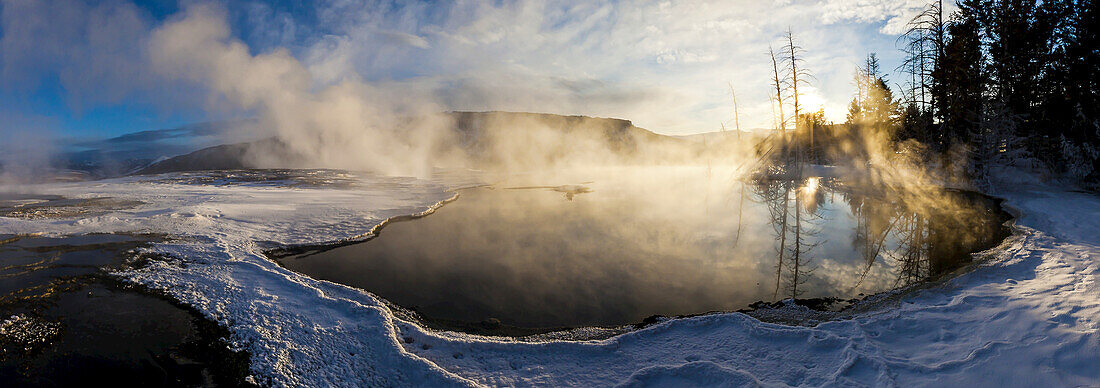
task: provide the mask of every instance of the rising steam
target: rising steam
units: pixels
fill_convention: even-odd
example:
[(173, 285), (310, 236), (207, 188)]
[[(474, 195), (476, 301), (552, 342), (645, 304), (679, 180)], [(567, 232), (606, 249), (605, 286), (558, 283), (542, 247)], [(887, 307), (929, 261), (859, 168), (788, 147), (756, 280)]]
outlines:
[(213, 93), (212, 102), (232, 104), (236, 108), (255, 113), (258, 119), (247, 129), (263, 137), (274, 136), (290, 155), (272, 149), (254, 148), (245, 157), (257, 167), (287, 167), (287, 160), (302, 160), (311, 167), (371, 170), (392, 174), (424, 176), (429, 173), (432, 164), (444, 160), (448, 152), (439, 145), (452, 143), (440, 129), (447, 125), (431, 117), (441, 109), (429, 101), (404, 99), (385, 93), (351, 76), (333, 85), (318, 87), (308, 69), (284, 49), (253, 56), (244, 43), (231, 37), (224, 11), (214, 6), (199, 5), (187, 8), (181, 17), (154, 30), (149, 44), (151, 62), (163, 74), (202, 83)]
[(428, 96), (403, 94), (366, 83), (353, 74), (336, 77), (341, 82), (319, 86), (309, 69), (284, 49), (253, 56), (243, 42), (232, 38), (222, 10), (211, 5), (190, 6), (181, 17), (154, 30), (149, 42), (151, 63), (163, 75), (198, 82), (211, 91), (213, 105), (226, 103), (239, 110), (256, 113), (257, 119), (245, 129), (261, 138), (276, 139), (247, 149), (246, 164), (253, 167), (303, 167), (377, 171), (385, 174), (427, 176), (435, 167), (467, 167), (524, 171), (576, 165), (665, 161), (683, 162), (696, 153), (687, 143), (664, 139), (640, 130), (624, 120), (598, 120), (571, 116), (554, 123), (536, 115), (503, 113), (485, 114), (442, 114), (443, 107)]

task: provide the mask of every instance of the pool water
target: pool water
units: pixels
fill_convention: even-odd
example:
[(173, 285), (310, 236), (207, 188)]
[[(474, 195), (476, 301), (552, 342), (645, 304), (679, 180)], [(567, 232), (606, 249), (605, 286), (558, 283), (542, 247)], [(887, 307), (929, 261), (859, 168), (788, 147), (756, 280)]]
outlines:
[(220, 339), (229, 332), (191, 311), (162, 298), (131, 287), (106, 274), (110, 268), (120, 266), (133, 255), (132, 250), (162, 238), (148, 235), (90, 234), (64, 237), (0, 235), (0, 381), (2, 386), (203, 386), (215, 384), (241, 385), (247, 365), (247, 354), (230, 351)]
[(988, 248), (1003, 239), (1005, 217), (993, 200), (974, 193), (937, 190), (935, 195), (902, 195), (896, 192), (853, 187), (820, 177), (797, 181), (741, 181), (730, 171), (702, 168), (648, 167), (612, 169), (541, 177), (525, 176), (489, 186), (458, 191), (459, 198), (426, 217), (387, 225), (376, 238), (364, 243), (302, 251), (275, 258), (284, 266), (310, 276), (365, 289), (434, 323), (489, 323), (509, 327), (550, 329), (637, 323), (652, 315), (668, 316), (737, 310), (757, 301), (820, 297), (852, 298), (938, 277), (968, 262), (971, 252)]

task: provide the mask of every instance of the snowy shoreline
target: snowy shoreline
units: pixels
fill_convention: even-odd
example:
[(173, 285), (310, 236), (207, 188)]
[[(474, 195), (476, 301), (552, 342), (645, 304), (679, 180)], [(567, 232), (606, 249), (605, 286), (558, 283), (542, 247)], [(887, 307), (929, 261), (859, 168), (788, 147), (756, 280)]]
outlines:
[[(413, 339), (406, 349), (463, 376), (487, 385), (572, 385), (661, 384), (736, 385), (758, 383), (765, 385), (935, 385), (990, 384), (1021, 385), (1094, 385), (1098, 380), (1097, 321), (1100, 312), (1095, 281), (1097, 266), (1091, 259), (1098, 250), (1088, 231), (1097, 229), (1092, 219), (1067, 233), (1061, 222), (1045, 223), (1039, 221), (1053, 210), (1085, 217), (1100, 215), (1100, 199), (1086, 194), (1052, 192), (1046, 187), (1032, 187), (1005, 194), (1017, 217), (1014, 235), (985, 253), (991, 257), (960, 276), (883, 302), (894, 306), (871, 310), (850, 319), (822, 323), (812, 328), (767, 324), (737, 313), (679, 319), (603, 341), (578, 343), (516, 344), (450, 333), (427, 333), (414, 326), (402, 326), (403, 334)], [(1047, 203), (1044, 199), (1061, 196), (1062, 201)]]
[(674, 319), (604, 340), (527, 343), (428, 330), (395, 317), (380, 299), (360, 290), (295, 274), (265, 257), (264, 251), (275, 247), (329, 243), (365, 236), (387, 219), (427, 212), (454, 195), (445, 184), (409, 179), (369, 178), (360, 190), (332, 190), (286, 187), (222, 187), (155, 183), (136, 177), (94, 182), (27, 187), (36, 192), (86, 198), (100, 196), (142, 201), (142, 205), (77, 220), (0, 218), (0, 233), (80, 234), (94, 232), (159, 232), (175, 237), (148, 250), (174, 258), (119, 275), (129, 280), (165, 292), (231, 329), (233, 343), (253, 354), (252, 372), (257, 383), (275, 385), (516, 385), (720, 384), (807, 385), (886, 385), (995, 384), (1094, 385), (1100, 383), (1100, 344), (1097, 335), (1100, 308), (1096, 258), (1100, 253), (1100, 198), (1044, 186), (1022, 186), (1000, 194), (1016, 216), (1013, 235), (985, 254), (992, 256), (968, 272), (935, 285), (913, 291), (857, 316), (804, 328), (765, 323), (738, 312)]

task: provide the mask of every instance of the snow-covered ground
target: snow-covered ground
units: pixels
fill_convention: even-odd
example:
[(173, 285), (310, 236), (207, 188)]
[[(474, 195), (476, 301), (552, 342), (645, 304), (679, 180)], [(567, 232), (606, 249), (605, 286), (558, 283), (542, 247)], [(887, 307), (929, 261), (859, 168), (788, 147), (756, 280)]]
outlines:
[(242, 184), (213, 186), (143, 176), (94, 182), (26, 186), (19, 190), (83, 198), (109, 197), (143, 203), (69, 218), (0, 218), (0, 233), (76, 234), (98, 232), (154, 232), (173, 237), (149, 250), (174, 256), (120, 276), (164, 291), (230, 327), (235, 344), (252, 352), (254, 379), (272, 385), (369, 385), (462, 386), (479, 385), (686, 386), (801, 385), (1100, 386), (1100, 285), (1096, 283), (1100, 248), (1100, 197), (1044, 186), (1017, 186), (1000, 194), (1017, 216), (1015, 233), (971, 271), (943, 282), (880, 301), (876, 307), (849, 319), (824, 322), (812, 327), (769, 324), (736, 312), (672, 320), (605, 340), (521, 342), (430, 331), (400, 320), (370, 293), (292, 273), (265, 258), (261, 251), (277, 246), (321, 243), (360, 238), (389, 217), (426, 212), (454, 195), (446, 188), (471, 183), (467, 180), (429, 181), (366, 176), (350, 187)]

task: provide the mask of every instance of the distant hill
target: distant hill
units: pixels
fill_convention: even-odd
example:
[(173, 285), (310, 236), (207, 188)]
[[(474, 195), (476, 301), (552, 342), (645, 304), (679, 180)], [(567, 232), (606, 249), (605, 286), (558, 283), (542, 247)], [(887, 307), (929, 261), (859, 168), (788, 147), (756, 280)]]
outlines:
[(488, 165), (508, 164), (517, 168), (532, 168), (551, 164), (649, 162), (668, 157), (673, 150), (682, 151), (691, 144), (681, 139), (658, 134), (636, 126), (630, 120), (536, 113), (506, 112), (450, 112), (457, 132), (462, 138), (461, 144), (464, 150), (472, 159)]
[[(497, 166), (520, 169), (527, 169), (562, 164), (608, 162), (650, 162), (672, 158), (687, 158), (693, 151), (694, 145), (686, 140), (658, 134), (635, 126), (629, 120), (536, 113), (494, 112), (444, 112), (452, 124), (449, 130), (456, 146), (465, 154), (472, 167), (483, 168)], [(154, 163), (136, 172), (138, 175), (178, 171), (248, 168), (309, 167), (309, 158), (295, 153), (291, 147), (274, 137), (263, 141), (214, 146)], [(277, 166), (257, 162), (261, 153), (266, 161), (279, 160), (283, 163)]]
[(170, 128), (142, 131), (105, 139), (72, 139), (64, 138), (54, 139), (50, 142), (49, 153), (43, 153), (42, 147), (28, 146), (2, 150), (0, 161), (0, 175), (10, 175), (18, 177), (21, 182), (98, 179), (125, 175), (141, 169), (159, 160), (165, 159), (222, 143), (233, 132), (240, 133), (237, 129), (248, 122), (244, 121), (219, 121), (193, 124)]
[(158, 161), (138, 170), (134, 174), (154, 174), (183, 171), (240, 169), (264, 167), (256, 164), (251, 156), (257, 153), (262, 153), (270, 155), (278, 155), (286, 161), (288, 165), (302, 162), (301, 157), (296, 155), (287, 148), (285, 144), (273, 138), (253, 142), (219, 145), (205, 148), (186, 154), (173, 157)]
[(145, 167), (153, 162), (219, 144), (228, 132), (233, 131), (245, 123), (241, 121), (225, 121), (199, 123), (172, 128), (141, 131), (101, 140), (81, 141), (66, 145), (67, 151), (58, 155), (61, 168), (87, 173), (92, 177), (106, 177), (123, 175)]

